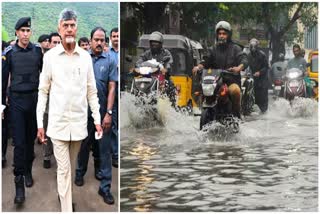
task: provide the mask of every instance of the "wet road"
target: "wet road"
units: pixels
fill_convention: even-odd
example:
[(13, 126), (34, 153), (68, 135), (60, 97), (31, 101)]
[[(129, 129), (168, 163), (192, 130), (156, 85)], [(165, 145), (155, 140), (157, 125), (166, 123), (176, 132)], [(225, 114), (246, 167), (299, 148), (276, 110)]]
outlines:
[(192, 117), (182, 115), (162, 106), (162, 118), (164, 122), (163, 126), (155, 124), (143, 116), (143, 109), (138, 109), (133, 106), (133, 98), (128, 95), (123, 95), (121, 101), (121, 130), (121, 170), (120, 181), (121, 211), (247, 211), (266, 211), (318, 211), (318, 103), (309, 99), (299, 99), (293, 102), (292, 106), (285, 100), (281, 99), (276, 101), (270, 99), (269, 110), (266, 114), (260, 115), (258, 109), (250, 116), (246, 117), (241, 125), (239, 133), (228, 137), (217, 135), (212, 131), (218, 128), (214, 125), (206, 132), (199, 132), (199, 117)]
[[(25, 188), (26, 194), (26, 202), (21, 206), (16, 206), (14, 203), (14, 196), (15, 192), (14, 185), (13, 167), (11, 166), (13, 161), (13, 147), (10, 140), (8, 144), (7, 159), (7, 167), (2, 169), (2, 212), (60, 212), (60, 205), (58, 201), (56, 174), (56, 169), (57, 165), (53, 155), (51, 160), (52, 166), (49, 170), (42, 167), (43, 162), (42, 155), (42, 146), (35, 143), (35, 151), (36, 157), (33, 163), (33, 174), (34, 184), (32, 188)], [(118, 205), (119, 198), (118, 189), (118, 169), (112, 167), (112, 182), (111, 191), (115, 199), (115, 205), (110, 205), (106, 204), (98, 193), (97, 194), (100, 182), (94, 178), (94, 170), (92, 156), (91, 153), (88, 165), (88, 170), (84, 178), (85, 184), (80, 187), (73, 185), (75, 209), (76, 212), (116, 212), (119, 210)]]

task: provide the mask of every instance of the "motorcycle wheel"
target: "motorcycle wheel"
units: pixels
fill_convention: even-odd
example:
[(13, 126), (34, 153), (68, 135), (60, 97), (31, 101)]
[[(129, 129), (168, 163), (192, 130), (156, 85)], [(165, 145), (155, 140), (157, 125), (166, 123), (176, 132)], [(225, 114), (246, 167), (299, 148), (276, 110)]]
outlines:
[(201, 113), (200, 124), (200, 130), (202, 130), (204, 126), (208, 124), (213, 121), (213, 109), (211, 108), (206, 108), (204, 109), (203, 109)]
[(240, 101), (242, 102), (241, 105), (243, 115), (247, 116), (248, 115), (253, 111), (254, 100), (253, 95), (247, 94), (246, 94), (242, 97), (244, 98)]

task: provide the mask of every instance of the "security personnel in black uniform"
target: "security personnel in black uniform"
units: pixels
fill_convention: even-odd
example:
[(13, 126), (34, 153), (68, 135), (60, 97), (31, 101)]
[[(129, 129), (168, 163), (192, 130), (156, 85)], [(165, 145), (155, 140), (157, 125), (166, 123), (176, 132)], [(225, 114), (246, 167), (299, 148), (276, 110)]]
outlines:
[(249, 45), (250, 52), (248, 55), (248, 60), (250, 69), (254, 78), (254, 88), (255, 100), (262, 113), (266, 112), (268, 108), (268, 69), (269, 67), (267, 58), (263, 51), (259, 49), (259, 41), (254, 38), (250, 40)]
[(43, 54), (40, 46), (35, 45), (30, 42), (31, 30), (31, 17), (25, 17), (18, 20), (15, 27), (16, 33), (18, 39), (15, 45), (7, 48), (3, 59), (3, 66), (10, 74), (9, 99), (12, 128), (13, 142), (15, 146), (14, 151), (14, 169), (16, 193), (14, 201), (17, 204), (22, 204), (25, 200), (25, 190), (24, 186), (29, 187), (33, 186), (32, 171), (32, 163), (34, 159), (34, 141), (36, 137), (37, 130), (36, 119), (36, 110), (38, 90), (39, 80), (39, 75), (42, 68), (42, 60)]
[[(2, 167), (3, 169), (6, 165), (7, 160), (6, 159), (8, 137), (8, 129), (9, 125), (8, 114), (9, 113), (7, 103), (7, 90), (9, 74), (8, 69), (6, 69), (6, 66), (3, 62), (2, 65), (2, 105), (6, 106), (2, 114), (2, 158)], [(6, 59), (4, 55), (2, 55), (2, 60), (4, 60)]]

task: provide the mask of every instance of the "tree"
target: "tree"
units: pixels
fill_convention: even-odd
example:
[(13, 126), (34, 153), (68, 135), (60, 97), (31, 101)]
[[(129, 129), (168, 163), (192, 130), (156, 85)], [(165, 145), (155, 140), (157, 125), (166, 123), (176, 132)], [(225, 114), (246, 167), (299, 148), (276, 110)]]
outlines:
[(230, 18), (235, 22), (239, 24), (245, 24), (249, 22), (255, 23), (256, 25), (263, 24), (270, 37), (270, 45), (272, 53), (272, 63), (278, 60), (279, 53), (285, 53), (285, 42), (290, 43), (295, 39), (300, 41), (303, 35), (296, 28), (298, 19), (306, 27), (311, 28), (317, 25), (318, 15), (318, 2), (288, 2), (284, 3), (280, 2), (271, 3), (263, 2), (257, 2), (255, 3), (238, 3), (226, 4), (229, 8), (228, 13)]

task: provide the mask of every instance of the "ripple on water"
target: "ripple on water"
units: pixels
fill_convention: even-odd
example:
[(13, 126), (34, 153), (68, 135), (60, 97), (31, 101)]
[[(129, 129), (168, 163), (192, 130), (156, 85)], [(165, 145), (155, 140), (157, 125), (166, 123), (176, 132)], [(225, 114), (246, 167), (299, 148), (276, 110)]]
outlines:
[(232, 184), (240, 180), (235, 178), (219, 177), (215, 177), (211, 179), (213, 181), (217, 183), (228, 184)]
[(174, 188), (179, 189), (184, 189), (189, 187), (190, 188), (191, 188), (197, 185), (197, 183), (195, 182), (185, 182), (178, 184), (174, 186)]
[(152, 171), (159, 172), (164, 172), (171, 173), (169, 172), (182, 173), (187, 173), (194, 172), (195, 170), (188, 168), (153, 168)]
[(180, 196), (188, 194), (200, 194), (199, 190), (175, 190), (177, 191), (172, 191), (167, 193), (167, 194), (172, 195), (176, 195)]
[(159, 181), (155, 181), (147, 185), (150, 189), (150, 187), (152, 188), (161, 189), (165, 189), (175, 184), (174, 182)]
[(209, 201), (204, 201), (200, 200), (202, 201), (198, 200), (194, 200), (187, 203), (185, 203), (182, 205), (195, 207), (202, 206), (203, 206), (211, 204), (211, 202)]

